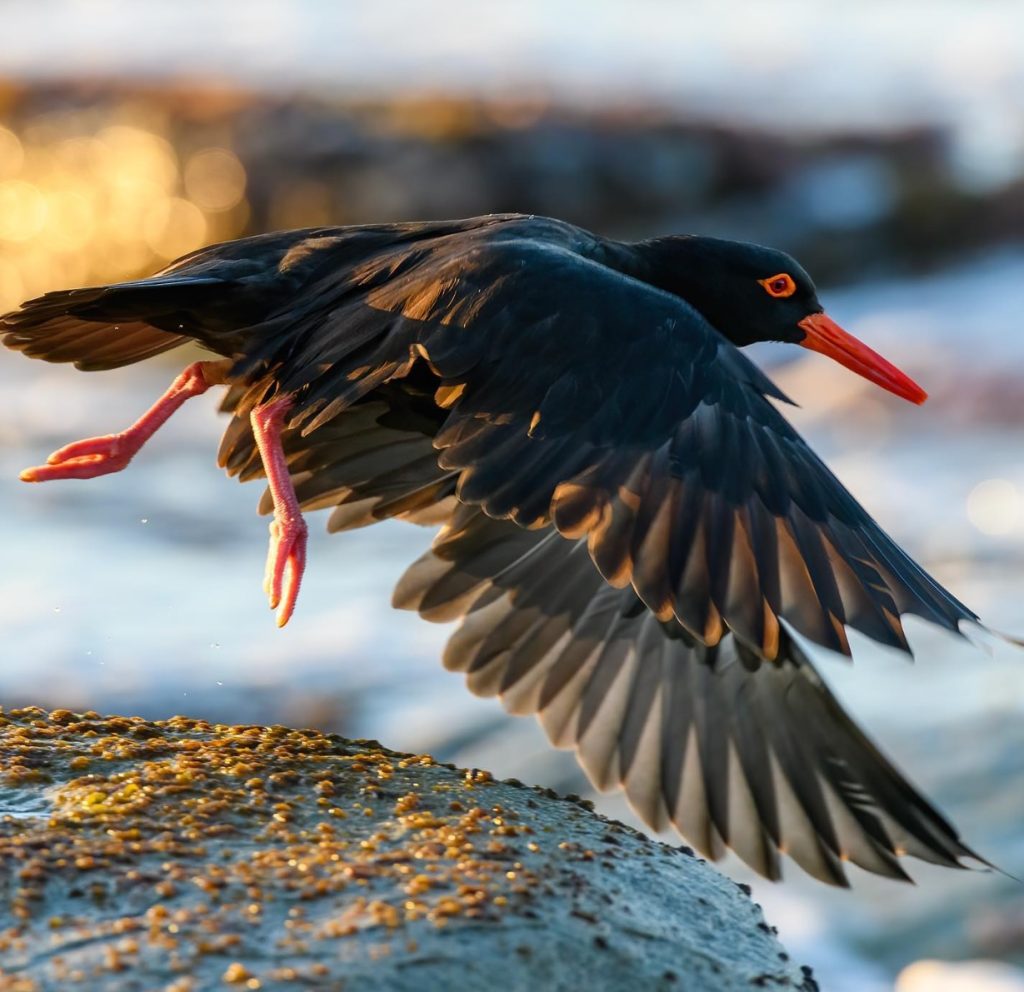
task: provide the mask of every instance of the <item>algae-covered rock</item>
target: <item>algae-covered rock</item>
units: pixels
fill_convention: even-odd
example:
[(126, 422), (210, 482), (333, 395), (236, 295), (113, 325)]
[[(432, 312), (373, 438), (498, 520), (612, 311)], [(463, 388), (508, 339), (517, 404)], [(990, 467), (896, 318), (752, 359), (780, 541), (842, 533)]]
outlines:
[(687, 851), (667, 847), (593, 813), (586, 804), (412, 755), (393, 754), (376, 743), (281, 727), (223, 726), (182, 718), (155, 722), (31, 708), (0, 714), (0, 991), (57, 989), (120, 990), (292, 989), (417, 990), (476, 988), (574, 990), (804, 988), (814, 982), (788, 958), (748, 896)]

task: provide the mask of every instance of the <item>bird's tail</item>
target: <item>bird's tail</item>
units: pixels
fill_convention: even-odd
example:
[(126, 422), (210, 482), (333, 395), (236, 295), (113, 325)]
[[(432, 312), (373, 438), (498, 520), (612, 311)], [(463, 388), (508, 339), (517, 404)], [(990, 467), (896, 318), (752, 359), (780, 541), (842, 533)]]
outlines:
[(845, 860), (887, 877), (908, 878), (899, 861), (904, 854), (956, 868), (975, 855), (961, 841), (951, 824), (902, 776), (846, 714), (800, 646), (784, 632), (777, 661), (766, 663), (730, 634), (709, 649), (673, 622), (662, 623), (645, 608), (631, 588), (614, 589), (595, 570), (584, 541), (568, 540), (552, 530), (525, 530), (461, 504), (431, 550), (408, 570), (396, 589), (394, 603), (435, 621), (463, 620), (446, 648), (445, 667), (465, 673), (470, 688), (479, 695), (500, 697), (511, 713), (536, 714), (554, 744), (573, 748), (591, 781), (601, 790), (621, 785), (635, 811), (656, 830), (671, 824), (708, 856), (717, 856), (725, 844), (769, 879), (780, 876), (779, 851), (785, 851), (809, 873), (831, 884), (846, 885)]
[(194, 339), (225, 356), (239, 351), (240, 333), (250, 324), (259, 323), (289, 298), (290, 282), (279, 273), (283, 260), (310, 232), (301, 230), (262, 235), (206, 247), (183, 257), (149, 278), (115, 284), (47, 293), (0, 317), (0, 338), (6, 346), (51, 362), (73, 362), (80, 370), (105, 370), (137, 362)]
[(142, 282), (48, 293), (0, 317), (0, 332), (7, 347), (47, 361), (73, 361), (77, 367), (90, 372), (117, 368), (177, 347), (188, 340), (188, 335), (176, 333), (164, 318), (168, 312), (168, 287), (154, 287)]

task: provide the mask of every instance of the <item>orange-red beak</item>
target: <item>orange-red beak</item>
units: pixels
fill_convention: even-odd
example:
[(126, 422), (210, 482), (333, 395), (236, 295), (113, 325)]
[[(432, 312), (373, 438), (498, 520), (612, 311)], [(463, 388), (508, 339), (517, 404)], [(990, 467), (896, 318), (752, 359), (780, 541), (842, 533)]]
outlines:
[(909, 377), (869, 347), (845, 331), (823, 312), (805, 317), (798, 325), (807, 334), (800, 346), (823, 354), (879, 386), (916, 404), (922, 404), (927, 398), (927, 393)]

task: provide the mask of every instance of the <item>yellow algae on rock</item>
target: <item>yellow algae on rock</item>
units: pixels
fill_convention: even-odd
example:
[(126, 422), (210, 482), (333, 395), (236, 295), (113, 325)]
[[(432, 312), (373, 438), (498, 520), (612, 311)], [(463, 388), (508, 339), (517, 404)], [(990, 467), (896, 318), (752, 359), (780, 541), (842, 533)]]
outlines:
[(397, 755), (375, 743), (289, 728), (215, 725), (182, 717), (157, 721), (25, 708), (0, 716), (0, 992), (90, 989), (320, 988), (422, 990), (491, 985), (498, 973), (504, 990), (600, 988), (812, 988), (805, 974), (789, 962), (756, 907), (732, 884), (698, 860), (594, 814), (585, 805), (475, 771), (441, 766), (427, 756)]

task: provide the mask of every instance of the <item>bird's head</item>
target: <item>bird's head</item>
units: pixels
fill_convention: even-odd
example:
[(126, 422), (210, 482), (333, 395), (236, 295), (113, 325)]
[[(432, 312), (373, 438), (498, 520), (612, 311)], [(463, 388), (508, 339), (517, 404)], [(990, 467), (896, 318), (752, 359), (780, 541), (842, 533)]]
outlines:
[(823, 354), (883, 388), (916, 404), (923, 403), (928, 395), (919, 385), (865, 344), (844, 330), (824, 312), (811, 278), (798, 262), (786, 253), (758, 245), (696, 236), (663, 238), (650, 243), (656, 263), (653, 268), (659, 287), (679, 295), (701, 312), (719, 332), (740, 347), (759, 341), (775, 341), (795, 344)]

